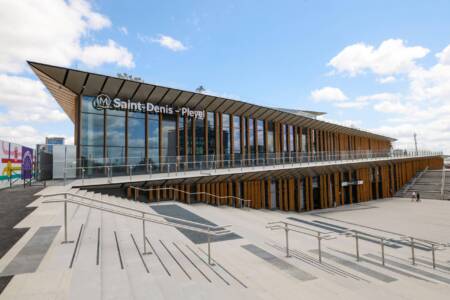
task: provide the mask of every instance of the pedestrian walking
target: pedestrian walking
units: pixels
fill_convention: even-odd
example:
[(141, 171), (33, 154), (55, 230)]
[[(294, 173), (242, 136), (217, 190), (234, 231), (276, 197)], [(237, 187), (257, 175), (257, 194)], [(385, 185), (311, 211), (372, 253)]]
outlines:
[(413, 202), (417, 201), (417, 195), (415, 191), (412, 192), (411, 202)]
[(416, 201), (418, 202), (422, 201), (420, 199), (420, 194), (418, 191), (416, 194)]

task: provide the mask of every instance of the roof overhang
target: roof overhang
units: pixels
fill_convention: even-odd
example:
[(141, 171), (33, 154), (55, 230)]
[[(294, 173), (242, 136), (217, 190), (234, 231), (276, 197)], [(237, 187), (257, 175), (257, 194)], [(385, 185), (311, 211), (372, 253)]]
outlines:
[(280, 109), (266, 107), (237, 100), (161, 86), (157, 85), (88, 72), (29, 61), (30, 67), (44, 84), (71, 120), (75, 122), (75, 105), (78, 95), (96, 96), (101, 93), (106, 94), (113, 98), (131, 99), (137, 101), (154, 103), (164, 105), (183, 106), (193, 108), (197, 110), (217, 111), (223, 113), (254, 117), (263, 117), (267, 120), (278, 121), (285, 121), (289, 119), (289, 123), (301, 126), (305, 124), (316, 129), (349, 134), (382, 140), (395, 141), (395, 139), (358, 129), (339, 125), (320, 120), (310, 118)]

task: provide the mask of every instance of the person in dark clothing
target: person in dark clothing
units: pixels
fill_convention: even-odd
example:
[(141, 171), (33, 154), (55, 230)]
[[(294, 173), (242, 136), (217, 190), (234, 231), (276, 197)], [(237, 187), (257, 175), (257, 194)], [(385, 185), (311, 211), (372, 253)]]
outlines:
[(420, 194), (418, 191), (416, 194), (416, 201), (418, 202), (422, 201), (420, 199)]

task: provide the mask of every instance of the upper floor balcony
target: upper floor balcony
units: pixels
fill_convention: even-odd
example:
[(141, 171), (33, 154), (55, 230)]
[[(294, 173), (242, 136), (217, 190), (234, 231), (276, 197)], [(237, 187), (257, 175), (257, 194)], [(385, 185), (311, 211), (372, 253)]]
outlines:
[[(163, 157), (158, 160), (143, 161), (133, 164), (119, 164), (118, 159), (110, 158), (84, 159), (72, 162), (66, 162), (64, 171), (66, 184), (70, 178), (70, 186), (96, 185), (105, 184), (167, 180), (211, 176), (221, 176), (250, 173), (258, 173), (265, 172), (264, 175), (276, 171), (298, 170), (311, 168), (338, 167), (412, 159), (442, 156), (442, 152), (397, 150), (391, 151), (365, 151), (319, 152), (309, 154), (293, 152), (287, 153), (260, 153), (256, 158), (243, 158), (239, 155), (219, 156), (212, 155), (191, 157), (182, 156), (172, 157)], [(128, 161), (139, 161), (135, 158), (128, 157)]]

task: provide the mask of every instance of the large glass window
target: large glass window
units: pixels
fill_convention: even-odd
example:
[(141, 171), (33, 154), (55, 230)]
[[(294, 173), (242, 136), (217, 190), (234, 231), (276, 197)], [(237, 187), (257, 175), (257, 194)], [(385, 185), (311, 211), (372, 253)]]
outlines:
[(180, 149), (179, 154), (181, 157), (182, 161), (184, 161), (184, 155), (186, 154), (185, 149), (185, 121), (184, 116), (180, 116), (179, 119), (179, 147)]
[(106, 119), (106, 152), (108, 160), (111, 165), (124, 165), (125, 163), (125, 111), (106, 110)]
[(240, 129), (240, 117), (238, 116), (233, 116), (233, 151), (235, 155), (235, 159), (237, 160), (240, 159), (241, 149), (241, 142), (240, 138), (241, 134)]
[(227, 114), (222, 114), (222, 138), (224, 153), (224, 159), (226, 160), (230, 159), (231, 135), (230, 137), (230, 116)]
[(294, 146), (294, 128), (293, 126), (289, 126), (289, 151), (292, 152), (293, 152), (295, 147)]
[(191, 118), (187, 118), (186, 124), (187, 136), (187, 149), (188, 161), (193, 161), (193, 133), (193, 119)]
[(145, 120), (146, 114), (141, 112), (129, 112), (128, 117), (128, 152), (127, 163), (133, 165), (141, 165), (145, 164), (145, 133)]
[(195, 149), (196, 161), (199, 161), (204, 159), (205, 149), (205, 121), (201, 119), (195, 119)]
[[(216, 138), (215, 129), (215, 113), (211, 112), (208, 112), (207, 115), (208, 144), (208, 155), (210, 155), (210, 156), (215, 154), (216, 147), (216, 143), (215, 136)], [(214, 158), (209, 158), (212, 159)]]
[(177, 139), (176, 124), (176, 117), (172, 115), (163, 115), (162, 124), (162, 137), (161, 141), (162, 145), (161, 146), (161, 156), (162, 162), (175, 162), (176, 152), (176, 143)]
[(250, 158), (255, 158), (255, 152), (256, 154), (255, 148), (254, 129), (254, 120), (252, 119), (248, 119), (248, 132), (249, 136), (248, 137), (248, 141), (250, 148)]
[[(264, 121), (262, 120), (258, 120), (256, 121), (257, 127), (257, 139), (258, 153), (261, 154), (265, 152), (264, 145)], [(260, 157), (262, 156), (260, 155), (259, 155)]]
[(302, 128), (302, 134), (301, 151), (303, 152), (307, 152), (307, 130), (306, 128)]
[(157, 114), (150, 113), (148, 116), (148, 155), (149, 163), (155, 165), (159, 164), (159, 115)]
[(287, 152), (288, 151), (287, 144), (288, 127), (286, 124), (281, 125), (283, 126), (282, 129), (283, 127), (282, 133), (283, 133), (281, 137), (282, 139), (282, 144), (283, 148), (282, 150), (283, 152)]
[(269, 122), (268, 124), (267, 141), (267, 151), (270, 153), (274, 153), (275, 151), (274, 134), (274, 126), (273, 122)]

